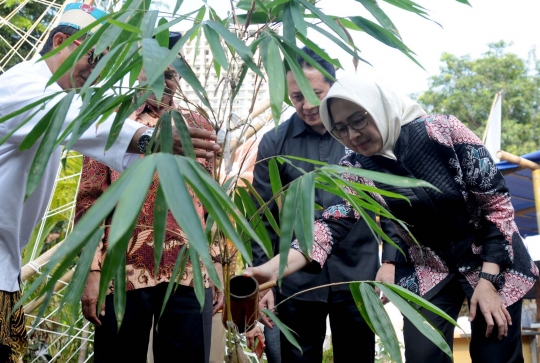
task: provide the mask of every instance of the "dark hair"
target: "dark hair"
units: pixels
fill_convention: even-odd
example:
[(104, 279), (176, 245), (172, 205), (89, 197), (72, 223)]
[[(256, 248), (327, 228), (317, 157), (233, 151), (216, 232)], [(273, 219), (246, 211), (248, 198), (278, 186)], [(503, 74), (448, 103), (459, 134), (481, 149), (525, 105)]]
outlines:
[[(335, 69), (334, 65), (320, 56), (314, 51), (306, 46), (301, 49), (303, 51), (315, 61), (330, 75), (335, 78)], [(297, 54), (297, 61), (301, 68), (306, 69), (311, 68), (315, 68), (310, 64), (301, 56)], [(324, 80), (332, 86), (335, 81), (325, 76)]]
[[(45, 43), (39, 53), (42, 56), (53, 50), (53, 40), (54, 36), (58, 33), (63, 33), (71, 36), (72, 35), (79, 31), (79, 30), (69, 26), (61, 25), (62, 26), (58, 26), (52, 30), (51, 31)], [(80, 38), (77, 40), (82, 40), (86, 38), (86, 34)]]

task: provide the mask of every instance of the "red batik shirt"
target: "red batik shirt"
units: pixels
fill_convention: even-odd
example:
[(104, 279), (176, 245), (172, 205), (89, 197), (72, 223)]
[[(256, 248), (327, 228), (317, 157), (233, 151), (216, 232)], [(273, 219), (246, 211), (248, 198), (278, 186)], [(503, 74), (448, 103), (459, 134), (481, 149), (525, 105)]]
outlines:
[[(162, 258), (156, 275), (155, 272), (153, 228), (154, 205), (159, 182), (156, 173), (151, 184), (126, 252), (126, 290), (131, 290), (154, 286), (160, 283), (170, 281), (173, 269), (178, 255), (183, 246), (189, 241), (174, 219), (169, 210), (167, 218), (165, 240)], [(90, 158), (84, 157), (82, 173), (77, 200), (75, 221), (77, 221), (121, 174)], [(149, 127), (154, 127), (160, 117), (150, 108), (143, 106), (136, 111), (130, 118), (135, 120)], [(179, 109), (189, 127), (198, 127), (213, 132), (213, 127), (206, 119), (195, 113)], [(91, 271), (100, 271), (107, 251), (107, 240), (110, 229), (106, 227), (104, 237), (98, 247), (91, 266)], [(195, 209), (204, 228), (205, 225), (205, 211), (202, 204), (188, 185), (188, 190), (192, 197)], [(188, 260), (180, 284), (186, 286), (193, 286), (193, 278), (192, 261)], [(200, 158), (198, 160), (209, 173), (213, 174), (213, 161)], [(199, 262), (203, 273), (204, 287), (209, 288), (211, 284), (203, 264)], [(110, 225), (111, 217), (105, 221), (105, 225)], [(217, 251), (214, 247), (210, 252), (215, 255)], [(113, 292), (112, 285), (108, 293)], [(213, 256), (215, 261), (219, 257)]]

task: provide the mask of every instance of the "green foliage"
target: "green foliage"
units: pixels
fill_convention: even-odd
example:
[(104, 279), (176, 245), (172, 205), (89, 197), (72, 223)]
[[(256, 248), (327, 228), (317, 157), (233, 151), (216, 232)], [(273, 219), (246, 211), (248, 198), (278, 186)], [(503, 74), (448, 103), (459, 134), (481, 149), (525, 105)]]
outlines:
[[(348, 31), (364, 31), (385, 45), (397, 48), (414, 61), (413, 53), (401, 40), (395, 26), (374, 1), (361, 1), (379, 23), (372, 22), (356, 14), (346, 17), (337, 17), (323, 13), (312, 0), (262, 0), (251, 2), (242, 1), (222, 20), (205, 1), (194, 20), (188, 15), (174, 15), (168, 23), (161, 20), (157, 25), (158, 11), (150, 10), (151, 0), (126, 0), (119, 11), (97, 21), (77, 33), (43, 58), (52, 57), (101, 21), (104, 25), (69, 55), (50, 80), (54, 83), (94, 46), (97, 53), (108, 48), (109, 53), (100, 61), (82, 88), (77, 91), (83, 102), (79, 115), (65, 128), (60, 124), (74, 95), (73, 90), (51, 108), (24, 141), (23, 149), (40, 142), (39, 150), (31, 167), (32, 172), (26, 186), (27, 195), (34, 190), (55, 147), (64, 143), (69, 150), (83, 132), (113, 114), (114, 121), (106, 148), (116, 140), (126, 117), (153, 93), (159, 100), (164, 91), (163, 71), (172, 66), (197, 94), (200, 103), (210, 109), (208, 116), (215, 128), (230, 132), (232, 95), (241, 87), (247, 67), (262, 76), (265, 69), (271, 85), (270, 100), (274, 122), (279, 122), (286, 89), (285, 71), (292, 71), (306, 99), (313, 105), (320, 103), (295, 59), (300, 56), (313, 66), (319, 66), (296, 45), (297, 39), (326, 59), (332, 58), (308, 40), (307, 31), (314, 30), (348, 52), (355, 61), (364, 61), (358, 55), (359, 49), (348, 35)], [(189, 240), (189, 247), (179, 255), (170, 286), (181, 276), (187, 254), (192, 261), (202, 260), (215, 285), (222, 287), (208, 250), (209, 234), (231, 242), (248, 266), (251, 262), (250, 239), (260, 244), (268, 254), (271, 249), (267, 233), (260, 223), (262, 213), (268, 215), (266, 203), (257, 211), (252, 198), (259, 199), (237, 187), (237, 179), (227, 188), (218, 184), (219, 174), (212, 177), (193, 159), (191, 139), (178, 114), (164, 116), (158, 133), (151, 141), (162, 148), (133, 163), (85, 214), (43, 271), (26, 291), (23, 301), (38, 292), (46, 297), (37, 315), (42, 316), (56, 297), (52, 293), (56, 281), (77, 261), (81, 269), (88, 267), (105, 219), (113, 212), (107, 255), (103, 266), (98, 307), (102, 303), (110, 280), (124, 280), (126, 247), (154, 173), (159, 175), (159, 214), (154, 229), (158, 231), (154, 243), (163, 243), (163, 213), (169, 209)], [(278, 203), (282, 203), (280, 224), (272, 227), (281, 234), (280, 251), (289, 251), (291, 238), (295, 234), (303, 251), (311, 250), (313, 242), (314, 188), (321, 188), (344, 198), (366, 218), (366, 209), (406, 226), (374, 200), (369, 193), (384, 192), (364, 185), (343, 180), (341, 176), (344, 171), (389, 184), (417, 187), (433, 187), (422, 181), (355, 169), (346, 169), (314, 162), (319, 165), (314, 172), (305, 174), (289, 185), (272, 184)], [(204, 36), (211, 46), (210, 64), (229, 81), (223, 82), (222, 97), (229, 105), (214, 111), (208, 102), (207, 91), (185, 60), (177, 55), (183, 43)], [(389, 320), (381, 312), (382, 307), (371, 286), (363, 284), (356, 289), (364, 305), (363, 313), (394, 357), (398, 348), (395, 335), (387, 331)], [(87, 272), (80, 270), (61, 301), (75, 317), (78, 312), (78, 303)], [(181, 18), (192, 21), (191, 26), (171, 50), (163, 46), (164, 33)], [(177, 130), (189, 156), (171, 155), (172, 129), (162, 123), (174, 120)], [(188, 185), (208, 211), (208, 231), (204, 230), (195, 214)], [(426, 10), (410, 0), (386, 1), (393, 5), (426, 18)], [(202, 275), (198, 263), (193, 263), (194, 288), (201, 305), (204, 300)], [(117, 283), (114, 298), (115, 309), (121, 318), (125, 305), (125, 289)], [(381, 235), (389, 243), (394, 244), (371, 219), (367, 217), (368, 225), (374, 235)], [(143, 66), (148, 80), (133, 86)], [(395, 299), (403, 299), (405, 292), (393, 290)], [(448, 353), (439, 336), (432, 340)], [(182, 1), (178, 0), (174, 12), (181, 12)], [(162, 250), (160, 246), (154, 250), (158, 261)], [(249, 23), (262, 25), (252, 32)], [(344, 193), (344, 187), (351, 188), (356, 194)], [(219, 171), (220, 162), (232, 155), (227, 155), (216, 162)], [(286, 27), (282, 37), (279, 31), (280, 26)], [(277, 162), (290, 162), (285, 156)], [(227, 256), (227, 243), (221, 247)], [(224, 274), (225, 287), (230, 276)], [(93, 86), (99, 73), (100, 83)], [(416, 321), (424, 321), (410, 313)], [(282, 257), (280, 271), (285, 267)], [(409, 302), (415, 297), (405, 297)]]
[(441, 56), (442, 65), (440, 74), (431, 78), (429, 90), (418, 97), (419, 101), (428, 112), (451, 114), (457, 117), (482, 139), (495, 93), (503, 90), (502, 109), (502, 149), (515, 154), (520, 155), (538, 150), (540, 146), (540, 136), (538, 132), (540, 128), (540, 64), (534, 52), (530, 53), (529, 59), (525, 60), (508, 51), (509, 44), (502, 41), (489, 45), (489, 50), (476, 60), (468, 56), (459, 57), (446, 53)]
[[(35, 39), (39, 39), (44, 32), (46, 32), (48, 26), (54, 15), (54, 10), (47, 10), (48, 4), (37, 1), (29, 1), (25, 6), (19, 9), (9, 21), (14, 26), (20, 30), (16, 31), (4, 23), (0, 22), (0, 74), (28, 57), (36, 43)], [(8, 0), (4, 2), (0, 2), (0, 19), (5, 17), (18, 7), (24, 1), (20, 0)], [(27, 40), (23, 40), (20, 33), (28, 31), (43, 14), (43, 16), (31, 33), (33, 38)], [(19, 45), (17, 52), (19, 54), (14, 53), (11, 47)]]

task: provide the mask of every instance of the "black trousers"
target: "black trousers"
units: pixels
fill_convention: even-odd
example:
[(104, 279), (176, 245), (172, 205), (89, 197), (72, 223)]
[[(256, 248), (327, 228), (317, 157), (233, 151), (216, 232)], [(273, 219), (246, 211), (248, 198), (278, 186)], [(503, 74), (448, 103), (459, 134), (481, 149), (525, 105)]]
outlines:
[(115, 362), (135, 362), (146, 363), (150, 332), (152, 328), (152, 318), (154, 318), (153, 335), (153, 354), (155, 363), (178, 361), (182, 362), (207, 363), (209, 359), (212, 318), (212, 293), (210, 288), (205, 290), (205, 303), (202, 312), (193, 287), (178, 286), (175, 293), (171, 295), (160, 318), (161, 309), (168, 283), (162, 283), (157, 286), (129, 291), (126, 296), (126, 308), (124, 317), (119, 332), (117, 328), (112, 294), (106, 297), (106, 309), (105, 316), (99, 318), (103, 325), (95, 328), (94, 351), (94, 363)]
[[(522, 301), (520, 300), (506, 308), (511, 316), (513, 325), (509, 326), (508, 336), (499, 341), (498, 337), (498, 329), (496, 325), (487, 339), (485, 335), (487, 325), (479, 306), (474, 320), (471, 324), (470, 354), (473, 363), (514, 363), (523, 362), (521, 334), (521, 315)], [(451, 359), (415, 328), (409, 320), (404, 318), (404, 334), (406, 363), (452, 363)], [(456, 321), (461, 307), (466, 297), (457, 278), (453, 278), (438, 294), (429, 301), (444, 311)], [(454, 326), (441, 317), (424, 309), (420, 309), (421, 313), (435, 325), (444, 335), (450, 347), (453, 348), (453, 342)]]
[[(361, 362), (372, 363), (374, 359), (375, 336), (362, 317), (350, 293), (336, 302), (315, 302), (290, 299), (278, 306), (278, 316), (281, 321), (292, 330), (294, 335), (302, 349), (302, 352), (292, 345), (282, 333), (280, 341), (281, 347), (281, 363), (318, 363), (322, 362), (323, 352), (323, 344), (326, 332), (326, 318), (329, 317), (332, 334), (333, 358), (335, 363), (342, 363)], [(279, 296), (277, 301), (282, 301), (285, 297)]]

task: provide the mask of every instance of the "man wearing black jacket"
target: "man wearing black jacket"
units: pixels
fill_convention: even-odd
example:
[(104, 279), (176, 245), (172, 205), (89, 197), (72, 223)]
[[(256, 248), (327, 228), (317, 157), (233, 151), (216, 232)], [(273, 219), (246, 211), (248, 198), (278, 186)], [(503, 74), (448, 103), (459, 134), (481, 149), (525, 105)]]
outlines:
[[(295, 337), (302, 348), (302, 353), (281, 334), (281, 362), (321, 362), (326, 331), (326, 320), (329, 315), (332, 334), (334, 362), (349, 362), (352, 354), (357, 354), (365, 362), (374, 362), (374, 335), (359, 313), (347, 283), (313, 290), (291, 298), (279, 305), (277, 309), (279, 319), (296, 333)], [(269, 178), (268, 158), (279, 155), (288, 155), (317, 160), (336, 165), (346, 153), (346, 149), (329, 134), (322, 123), (317, 106), (312, 106), (304, 97), (290, 70), (287, 75), (288, 92), (296, 111), (289, 119), (264, 135), (258, 149), (257, 161), (264, 160), (256, 164), (254, 171), (253, 185), (264, 201), (268, 201), (273, 196)], [(261, 298), (261, 304), (270, 310), (274, 305), (274, 301), (279, 302), (300, 291), (318, 286), (340, 282), (378, 279), (387, 282), (384, 276), (376, 276), (379, 268), (379, 241), (375, 238), (364, 220), (360, 220), (341, 244), (332, 254), (319, 274), (299, 271), (283, 279), (281, 291), (275, 289)], [(322, 101), (334, 82), (300, 58), (297, 59), (314, 91)], [(286, 163), (278, 165), (282, 184), (286, 185), (302, 175), (298, 168), (308, 172), (312, 171), (315, 165), (307, 162), (292, 160), (295, 167)], [(314, 201), (325, 209), (342, 201), (337, 196), (316, 188)], [(335, 76), (335, 70), (332, 64), (323, 59), (310, 49), (302, 49), (318, 62), (330, 75)], [(254, 266), (262, 265), (268, 258), (257, 243), (252, 243)], [(382, 257), (383, 263), (393, 263), (396, 252), (395, 248), (384, 243)], [(383, 219), (380, 224), (392, 240), (399, 239), (392, 223)], [(279, 239), (267, 221), (265, 223), (273, 245), (274, 253), (278, 253)], [(276, 204), (272, 203), (270, 207), (277, 221), (280, 213)], [(315, 213), (314, 219), (321, 217), (322, 209)], [(267, 346), (273, 344), (271, 336), (267, 336)], [(280, 362), (269, 356), (269, 363)]]

